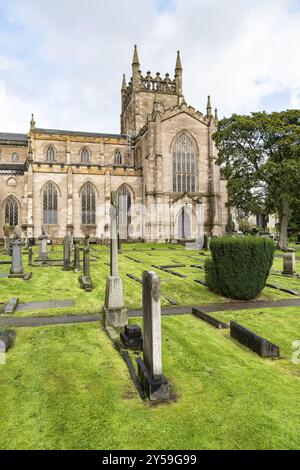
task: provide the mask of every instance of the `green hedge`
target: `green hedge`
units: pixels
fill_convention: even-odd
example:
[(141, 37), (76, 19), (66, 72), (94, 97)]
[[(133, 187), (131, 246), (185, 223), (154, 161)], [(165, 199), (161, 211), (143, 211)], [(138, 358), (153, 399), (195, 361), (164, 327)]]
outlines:
[(265, 286), (269, 273), (273, 263), (274, 253), (274, 245), (272, 240), (264, 238), (257, 238), (252, 236), (248, 236), (243, 238), (229, 237), (213, 238), (210, 245), (212, 256), (212, 260), (205, 262), (206, 281), (210, 289), (215, 292), (230, 298), (245, 300), (249, 300), (257, 297), (261, 292)]

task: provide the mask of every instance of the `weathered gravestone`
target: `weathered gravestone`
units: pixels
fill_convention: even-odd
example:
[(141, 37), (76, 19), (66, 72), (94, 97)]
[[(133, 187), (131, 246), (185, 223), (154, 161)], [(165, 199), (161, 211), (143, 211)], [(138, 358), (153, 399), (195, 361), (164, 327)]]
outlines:
[(32, 246), (29, 246), (28, 249), (28, 262), (29, 266), (33, 266), (33, 250)]
[(163, 401), (169, 399), (169, 387), (168, 382), (163, 375), (162, 368), (162, 347), (161, 324), (160, 282), (159, 278), (155, 272), (145, 271), (143, 274), (143, 333), (144, 339), (143, 360), (137, 357), (138, 373), (140, 382), (146, 394), (151, 401)]
[(11, 241), (12, 250), (12, 261), (11, 266), (10, 273), (9, 277), (23, 277), (24, 273), (22, 259), (22, 246), (23, 244), (21, 239), (17, 238), (16, 238)]
[(45, 261), (47, 260), (47, 252), (48, 238), (43, 225), (42, 227), (42, 233), (39, 238), (40, 242), (40, 247), (39, 256), (40, 260)]
[(289, 252), (284, 254), (283, 257), (283, 274), (288, 275), (294, 275), (296, 272), (296, 257), (295, 252), (291, 251)]
[(11, 254), (10, 241), (10, 228), (9, 224), (5, 223), (3, 226), (4, 240), (4, 249), (5, 249), (4, 253), (7, 254)]
[(79, 243), (80, 242), (76, 241), (74, 243), (74, 263), (73, 268), (75, 273), (79, 273), (81, 271), (80, 260), (80, 254)]
[(22, 258), (22, 249), (23, 243), (21, 239), (19, 238), (14, 238), (11, 243), (12, 249), (12, 261), (9, 276), (7, 277), (12, 278), (21, 278), (25, 280), (29, 280), (31, 278), (32, 274), (33, 273), (24, 273)]
[(110, 275), (107, 281), (106, 286), (105, 303), (103, 309), (103, 321), (105, 326), (107, 327), (124, 328), (128, 323), (128, 314), (125, 307), (123, 285), (122, 279), (119, 275), (118, 264), (118, 251), (117, 224), (116, 201), (116, 192), (111, 192), (111, 206), (110, 210), (111, 230), (110, 257)]
[(89, 249), (88, 247), (84, 247), (83, 254), (83, 275), (79, 277), (81, 288), (82, 288), (89, 292), (93, 289), (93, 286), (90, 274), (90, 266)]
[(71, 256), (70, 239), (69, 235), (66, 235), (63, 244), (63, 252), (64, 260), (63, 269), (66, 270), (70, 270), (72, 269), (71, 260)]
[(253, 351), (259, 355), (264, 358), (273, 357), (279, 357), (279, 347), (265, 339), (257, 335), (236, 322), (232, 321), (230, 323), (230, 335), (234, 338), (239, 342)]

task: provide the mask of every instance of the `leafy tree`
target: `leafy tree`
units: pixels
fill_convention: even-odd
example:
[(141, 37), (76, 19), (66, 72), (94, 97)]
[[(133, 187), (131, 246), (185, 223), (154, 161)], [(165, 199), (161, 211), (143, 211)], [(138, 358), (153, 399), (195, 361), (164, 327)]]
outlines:
[(278, 247), (286, 251), (288, 242), (287, 231), (291, 208), (300, 204), (300, 110), (286, 110), (288, 111), (270, 113), (262, 112), (253, 113), (247, 116), (237, 115), (221, 120), (218, 125), (218, 130), (214, 137), (219, 153), (218, 164), (222, 165), (224, 174), (228, 179), (229, 203), (246, 212), (259, 213), (277, 213), (280, 223), (280, 234)]

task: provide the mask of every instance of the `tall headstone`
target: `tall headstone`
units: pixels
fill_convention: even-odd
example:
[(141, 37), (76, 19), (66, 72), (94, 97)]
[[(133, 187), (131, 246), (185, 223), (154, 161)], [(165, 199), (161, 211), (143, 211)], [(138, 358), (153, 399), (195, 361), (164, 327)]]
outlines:
[(91, 291), (93, 288), (93, 286), (90, 274), (90, 266), (89, 249), (88, 247), (84, 247), (83, 254), (83, 275), (79, 278), (81, 286), (81, 287), (87, 291)]
[(63, 269), (66, 270), (70, 270), (72, 269), (71, 262), (71, 256), (70, 243), (70, 239), (68, 235), (66, 235), (63, 245), (63, 252), (64, 260)]
[(155, 272), (145, 271), (143, 274), (143, 335), (144, 339), (143, 360), (139, 357), (137, 360), (139, 379), (143, 387), (146, 394), (151, 401), (163, 401), (169, 399), (169, 387), (168, 382), (163, 375), (162, 366), (162, 347), (161, 324), (160, 280)]
[(288, 275), (294, 275), (296, 272), (296, 257), (295, 252), (291, 251), (289, 252), (284, 254), (283, 257), (283, 274)]
[(47, 257), (47, 252), (48, 238), (43, 225), (42, 227), (42, 233), (39, 238), (40, 242), (40, 247), (39, 256), (40, 260), (45, 260), (46, 262), (48, 255)]
[(10, 277), (16, 276), (17, 277), (23, 277), (24, 273), (22, 259), (22, 247), (23, 243), (21, 239), (17, 238), (16, 238), (11, 241), (12, 248), (12, 262), (10, 272)]
[(33, 250), (32, 246), (29, 246), (28, 249), (28, 262), (29, 266), (33, 266)]
[(116, 192), (111, 192), (111, 206), (110, 213), (111, 229), (110, 258), (110, 275), (107, 281), (106, 286), (105, 303), (103, 307), (103, 322), (106, 327), (124, 328), (128, 323), (128, 314), (125, 308), (123, 285), (122, 280), (119, 275), (118, 262), (118, 254), (117, 219)]
[(10, 239), (10, 227), (9, 225), (5, 223), (3, 227), (4, 239), (4, 244), (5, 254), (9, 255), (11, 254)]
[(80, 260), (80, 254), (79, 245), (78, 241), (75, 241), (74, 244), (74, 264), (73, 268), (75, 273), (79, 273), (81, 271)]

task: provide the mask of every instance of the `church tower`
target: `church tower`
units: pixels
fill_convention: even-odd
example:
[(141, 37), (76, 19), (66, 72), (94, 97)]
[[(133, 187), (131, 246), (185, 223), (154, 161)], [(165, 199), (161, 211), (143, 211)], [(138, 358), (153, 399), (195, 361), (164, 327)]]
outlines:
[(149, 70), (144, 77), (141, 72), (137, 46), (134, 46), (134, 52), (132, 66), (132, 77), (128, 85), (124, 74), (123, 79), (121, 93), (122, 104), (121, 125), (121, 133), (135, 135), (143, 128), (147, 121), (149, 115), (152, 116), (154, 109), (162, 111), (180, 105), (183, 101), (183, 91), (182, 68), (179, 50), (178, 50), (175, 71), (175, 76), (172, 80), (168, 72), (163, 79), (158, 71), (154, 77)]

